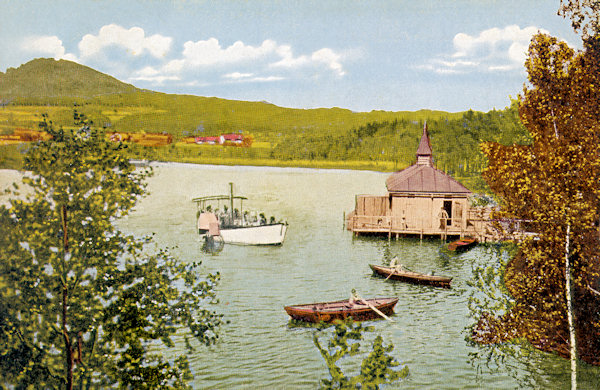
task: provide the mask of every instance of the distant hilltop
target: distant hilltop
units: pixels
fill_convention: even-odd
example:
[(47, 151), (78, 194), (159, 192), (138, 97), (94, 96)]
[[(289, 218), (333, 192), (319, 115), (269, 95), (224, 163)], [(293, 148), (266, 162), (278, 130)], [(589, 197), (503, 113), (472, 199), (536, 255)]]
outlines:
[[(0, 71), (0, 107), (5, 106), (11, 103), (22, 104), (23, 99), (29, 99), (27, 104), (34, 102), (38, 104), (55, 103), (66, 104), (65, 98), (91, 99), (111, 95), (139, 93), (137, 97), (133, 98), (134, 102), (125, 100), (125, 105), (144, 105), (149, 100), (165, 100), (181, 98), (185, 99), (190, 98), (200, 99), (217, 104), (231, 105), (230, 109), (237, 109), (242, 105), (255, 111), (257, 107), (263, 108), (268, 107), (276, 111), (282, 110), (294, 117), (303, 116), (307, 113), (312, 117), (332, 116), (340, 117), (369, 115), (369, 120), (376, 120), (380, 119), (393, 120), (397, 115), (408, 116), (415, 120), (422, 120), (435, 117), (459, 116), (463, 113), (450, 113), (443, 111), (424, 109), (413, 111), (389, 111), (373, 110), (369, 113), (365, 112), (355, 112), (348, 109), (336, 107), (326, 108), (301, 109), (289, 107), (280, 107), (268, 101), (245, 101), (190, 95), (179, 95), (163, 93), (138, 88), (94, 69), (68, 60), (57, 60), (50, 58), (36, 58), (16, 68), (8, 68), (5, 74)], [(149, 94), (154, 96), (150, 99), (146, 98)], [(145, 101), (140, 102), (140, 95)]]
[(0, 71), (0, 97), (4, 102), (16, 97), (28, 98), (65, 97), (92, 97), (109, 94), (126, 93), (136, 92), (141, 90), (132, 85), (120, 81), (113, 77), (77, 63), (65, 60), (56, 60), (49, 58), (37, 58), (16, 68), (8, 68), (5, 74)]

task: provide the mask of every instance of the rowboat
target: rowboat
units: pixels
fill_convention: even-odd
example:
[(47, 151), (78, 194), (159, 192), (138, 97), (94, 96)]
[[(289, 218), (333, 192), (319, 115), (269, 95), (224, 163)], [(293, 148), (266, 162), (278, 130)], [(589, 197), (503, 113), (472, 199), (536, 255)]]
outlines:
[(424, 274), (400, 268), (375, 265), (369, 264), (370, 267), (376, 275), (385, 277), (389, 279), (402, 281), (417, 284), (428, 285), (438, 287), (450, 288), (452, 277), (441, 276)]
[(288, 315), (297, 320), (316, 323), (321, 322), (331, 322), (335, 320), (342, 320), (350, 317), (356, 321), (362, 321), (376, 319), (382, 317), (372, 307), (386, 315), (390, 315), (394, 313), (393, 308), (398, 301), (396, 296), (391, 298), (376, 298), (360, 300), (351, 303), (349, 299), (339, 301), (304, 304), (283, 307)]
[(456, 252), (469, 249), (477, 244), (477, 240), (475, 238), (469, 237), (465, 237), (458, 240), (452, 242), (448, 244), (448, 250)]

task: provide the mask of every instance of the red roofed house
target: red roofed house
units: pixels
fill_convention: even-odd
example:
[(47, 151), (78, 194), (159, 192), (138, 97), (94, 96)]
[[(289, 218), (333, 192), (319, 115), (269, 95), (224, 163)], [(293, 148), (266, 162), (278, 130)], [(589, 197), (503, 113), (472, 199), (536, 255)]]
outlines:
[(469, 235), (479, 236), (485, 229), (483, 219), (474, 217), (477, 213), (469, 208), (468, 196), (473, 193), (450, 176), (434, 167), (431, 147), (425, 124), (417, 151), (415, 164), (401, 171), (395, 172), (386, 181), (388, 196), (360, 195), (356, 197), (355, 210), (347, 217), (347, 228), (356, 234), (367, 233), (384, 233), (390, 235), (438, 235), (443, 237)]
[(222, 134), (220, 138), (220, 143), (223, 144), (227, 142), (227, 143), (238, 144), (242, 144), (244, 138), (242, 134)]
[(207, 137), (196, 137), (195, 139), (195, 143), (200, 144), (207, 144), (214, 145), (220, 143), (220, 141), (219, 137), (213, 136), (209, 136)]

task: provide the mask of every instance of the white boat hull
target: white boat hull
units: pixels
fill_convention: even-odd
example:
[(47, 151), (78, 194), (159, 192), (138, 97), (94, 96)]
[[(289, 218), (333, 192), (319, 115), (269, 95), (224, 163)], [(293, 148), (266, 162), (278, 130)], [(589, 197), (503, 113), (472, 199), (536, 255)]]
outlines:
[(250, 226), (234, 228), (221, 228), (220, 233), (225, 243), (241, 245), (281, 245), (284, 241), (287, 230), (287, 224), (281, 223), (273, 224), (255, 226)]

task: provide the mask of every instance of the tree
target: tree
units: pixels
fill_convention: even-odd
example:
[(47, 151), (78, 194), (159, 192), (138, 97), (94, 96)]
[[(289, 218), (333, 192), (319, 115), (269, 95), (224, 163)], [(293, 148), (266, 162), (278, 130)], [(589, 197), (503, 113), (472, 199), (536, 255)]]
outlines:
[[(393, 345), (384, 346), (382, 336), (377, 336), (373, 344), (373, 348), (369, 355), (362, 361), (360, 373), (352, 377), (347, 377), (338, 365), (338, 361), (347, 356), (353, 356), (359, 353), (360, 344), (358, 340), (362, 340), (362, 331), (371, 331), (372, 327), (364, 327), (360, 324), (355, 324), (352, 320), (336, 322), (332, 337), (329, 341), (327, 347), (322, 347), (316, 333), (313, 338), (314, 343), (325, 360), (332, 380), (322, 379), (320, 388), (327, 389), (353, 389), (357, 388), (372, 389), (378, 389), (379, 385), (392, 383), (407, 376), (409, 371), (406, 366), (399, 370), (393, 369), (401, 365), (388, 353), (394, 349)], [(322, 325), (318, 328), (321, 332), (328, 325)]]
[(8, 207), (0, 207), (0, 358), (1, 381), (16, 388), (98, 388), (118, 385), (127, 388), (186, 388), (190, 373), (186, 356), (164, 359), (160, 353), (173, 345), (172, 335), (181, 331), (188, 349), (199, 343), (209, 344), (216, 339), (220, 316), (204, 308), (215, 299), (213, 288), (219, 279), (219, 274), (198, 278), (197, 264), (181, 264), (165, 250), (149, 250), (150, 238), (140, 239), (124, 234), (115, 227), (114, 222), (127, 214), (144, 193), (145, 180), (152, 171), (136, 172), (121, 151), (122, 146), (105, 141), (103, 134), (91, 128), (85, 117), (75, 112), (78, 130), (57, 129), (44, 116), (45, 128), (54, 138), (31, 146), (25, 159), (24, 193), (16, 192)]
[(581, 32), (584, 38), (585, 39), (600, 33), (600, 3), (596, 0), (561, 0), (558, 14), (571, 19), (572, 26), (575, 32)]
[[(494, 143), (481, 144), (489, 163), (483, 175), (490, 187), (502, 199), (501, 210), (495, 217), (525, 222), (537, 236), (524, 239), (519, 245), (519, 252), (507, 265), (503, 280), (514, 301), (507, 313), (486, 313), (473, 328), (473, 339), (485, 343), (495, 343), (524, 337), (537, 348), (569, 357), (576, 338), (578, 356), (590, 364), (600, 364), (600, 325), (598, 308), (600, 297), (597, 293), (600, 277), (600, 244), (598, 226), (600, 208), (600, 36), (584, 39), (584, 51), (577, 52), (555, 38), (539, 33), (532, 39), (526, 64), (530, 84), (520, 97), (519, 116), (533, 138), (530, 145), (505, 146)], [(568, 320), (572, 313), (574, 321)]]

